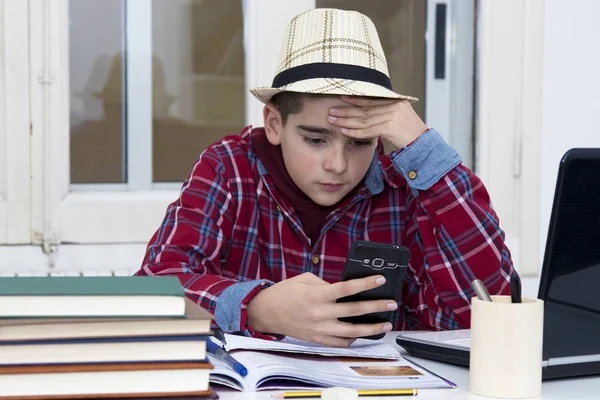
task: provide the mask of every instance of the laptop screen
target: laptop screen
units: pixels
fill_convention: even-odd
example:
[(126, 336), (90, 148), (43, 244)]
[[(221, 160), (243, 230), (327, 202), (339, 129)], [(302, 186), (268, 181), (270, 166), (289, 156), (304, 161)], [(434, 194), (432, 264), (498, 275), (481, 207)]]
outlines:
[(544, 330), (544, 360), (551, 358), (600, 354), (600, 149), (573, 149), (567, 153), (561, 162), (549, 229), (539, 293), (539, 297), (545, 301)]

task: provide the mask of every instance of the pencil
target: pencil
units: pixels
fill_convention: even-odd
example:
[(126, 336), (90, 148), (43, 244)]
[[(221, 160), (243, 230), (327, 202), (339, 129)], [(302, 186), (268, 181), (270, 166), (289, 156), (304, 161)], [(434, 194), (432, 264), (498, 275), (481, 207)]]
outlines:
[[(419, 393), (417, 389), (376, 389), (374, 390), (358, 390), (358, 395), (361, 396), (415, 396)], [(299, 391), (297, 392), (290, 392), (276, 393), (271, 396), (277, 399), (321, 397), (321, 391)]]

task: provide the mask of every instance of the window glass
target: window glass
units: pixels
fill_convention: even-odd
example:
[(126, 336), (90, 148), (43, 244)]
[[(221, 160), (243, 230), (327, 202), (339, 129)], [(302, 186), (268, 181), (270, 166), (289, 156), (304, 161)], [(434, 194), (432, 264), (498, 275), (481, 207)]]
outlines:
[(153, 91), (154, 95), (153, 120), (153, 181), (181, 181), (190, 173), (192, 166), (204, 148), (226, 135), (239, 134), (244, 125), (245, 109), (243, 28), (241, 0), (153, 0), (152, 46), (158, 73), (154, 74)]
[(126, 154), (126, 140), (124, 113), (126, 106), (123, 101), (124, 66), (122, 61), (124, 32), (123, 27), (124, 5), (122, 0), (76, 0), (69, 3), (70, 24), (69, 29), (70, 125), (70, 169), (71, 183), (115, 183), (126, 182), (127, 177)]

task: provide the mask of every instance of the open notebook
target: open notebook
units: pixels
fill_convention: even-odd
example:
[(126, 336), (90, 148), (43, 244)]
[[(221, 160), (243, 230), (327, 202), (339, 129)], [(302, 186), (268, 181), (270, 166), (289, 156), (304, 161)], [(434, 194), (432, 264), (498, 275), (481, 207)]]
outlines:
[(210, 377), (211, 384), (223, 385), (241, 391), (250, 391), (280, 389), (299, 389), (341, 386), (360, 389), (443, 388), (454, 387), (452, 383), (402, 358), (392, 346), (382, 341), (372, 341), (359, 339), (348, 348), (337, 348), (321, 346), (288, 337), (282, 341), (269, 341), (258, 339), (226, 335), (227, 344), (226, 348), (234, 358), (247, 368), (249, 374), (243, 378), (218, 358), (208, 355), (213, 367)]

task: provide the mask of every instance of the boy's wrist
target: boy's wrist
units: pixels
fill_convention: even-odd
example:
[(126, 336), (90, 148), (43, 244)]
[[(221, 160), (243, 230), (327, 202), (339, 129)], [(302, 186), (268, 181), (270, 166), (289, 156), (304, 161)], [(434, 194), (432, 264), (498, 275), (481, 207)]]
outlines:
[(247, 325), (257, 332), (269, 332), (273, 333), (268, 323), (272, 321), (272, 318), (264, 318), (263, 315), (266, 307), (269, 303), (266, 298), (269, 296), (269, 288), (264, 288), (253, 297), (249, 302), (247, 306)]
[(274, 283), (265, 280), (250, 281), (235, 283), (224, 290), (219, 296), (214, 313), (215, 321), (223, 331), (229, 333), (240, 332), (246, 330), (247, 325), (247, 308), (250, 301), (264, 288)]

